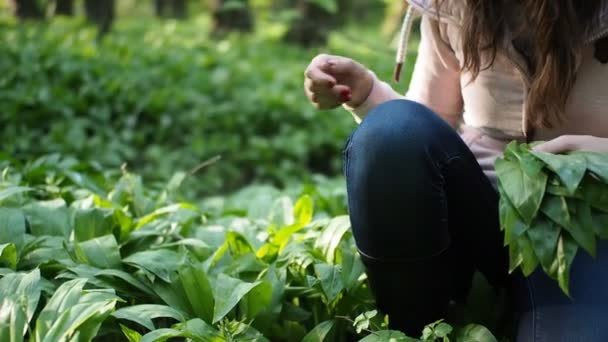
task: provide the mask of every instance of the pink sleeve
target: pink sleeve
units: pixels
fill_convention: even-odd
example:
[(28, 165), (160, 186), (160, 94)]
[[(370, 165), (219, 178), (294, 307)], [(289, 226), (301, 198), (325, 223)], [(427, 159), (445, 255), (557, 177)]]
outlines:
[(443, 38), (436, 21), (423, 15), (421, 26), (421, 39), (418, 51), (418, 55), (409, 89), (406, 96), (399, 95), (389, 84), (380, 80), (374, 75), (374, 84), (369, 96), (361, 105), (355, 108), (343, 106), (354, 115), (357, 122), (361, 121), (372, 108), (386, 101), (401, 98), (406, 98), (424, 104), (442, 117), (453, 126), (457, 126), (462, 116), (463, 106), (460, 85), (460, 70), (459, 63), (449, 44)]

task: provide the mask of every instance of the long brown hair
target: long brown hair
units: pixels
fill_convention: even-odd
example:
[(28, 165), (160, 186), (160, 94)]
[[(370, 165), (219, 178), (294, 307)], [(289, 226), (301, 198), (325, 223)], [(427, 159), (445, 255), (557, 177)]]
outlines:
[[(462, 42), (464, 57), (463, 69), (470, 71), (475, 79), (480, 71), (492, 65), (505, 37), (508, 25), (506, 17), (510, 10), (509, 6), (520, 6), (522, 22), (521, 27), (509, 28), (516, 35), (526, 30), (532, 40), (531, 57), (528, 61), (528, 66), (532, 79), (525, 109), (531, 124), (536, 127), (550, 127), (557, 123), (562, 122), (567, 101), (576, 79), (577, 60), (584, 44), (583, 37), (592, 24), (600, 8), (601, 0), (452, 0), (467, 3), (462, 27), (463, 35)], [(441, 7), (443, 0), (438, 0), (436, 5)]]

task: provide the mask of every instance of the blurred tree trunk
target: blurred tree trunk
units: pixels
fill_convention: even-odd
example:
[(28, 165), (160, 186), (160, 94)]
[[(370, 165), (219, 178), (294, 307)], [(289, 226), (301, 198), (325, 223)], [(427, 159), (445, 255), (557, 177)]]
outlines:
[(107, 33), (110, 29), (114, 19), (115, 4), (115, 0), (85, 0), (85, 10), (87, 18), (90, 22), (98, 26), (99, 30), (99, 37), (100, 37)]
[(172, 17), (178, 19), (184, 19), (188, 16), (187, 4), (187, 0), (155, 0), (155, 5), (156, 15), (160, 17)]
[(284, 39), (288, 42), (297, 44), (306, 47), (321, 45), (326, 44), (330, 31), (336, 24), (337, 15), (332, 13), (308, 0), (297, 0), (297, 8), (299, 15), (294, 21), (286, 34)]
[(13, 3), (15, 7), (15, 15), (20, 19), (40, 19), (44, 17), (44, 12), (40, 8), (36, 0), (14, 0)]
[(248, 32), (253, 30), (254, 23), (248, 0), (213, 0), (213, 9), (214, 33), (223, 33), (231, 31), (235, 31)]
[(55, 14), (61, 15), (72, 16), (74, 12), (74, 5), (73, 0), (56, 0), (56, 3)]

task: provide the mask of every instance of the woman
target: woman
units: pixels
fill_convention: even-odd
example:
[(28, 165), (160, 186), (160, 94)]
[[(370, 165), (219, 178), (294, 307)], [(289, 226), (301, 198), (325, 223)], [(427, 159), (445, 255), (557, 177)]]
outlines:
[[(421, 40), (412, 80), (407, 94), (402, 96), (360, 64), (345, 57), (322, 55), (315, 57), (305, 72), (306, 95), (318, 109), (331, 109), (341, 105), (353, 113), (360, 124), (349, 140), (344, 154), (350, 214), (354, 235), (379, 307), (388, 314), (392, 326), (417, 336), (424, 325), (444, 317), (449, 302), (463, 300), (469, 288), (473, 271), (477, 268), (496, 287), (508, 286), (507, 256), (499, 229), (498, 200), (494, 162), (509, 141), (545, 141), (537, 149), (553, 153), (581, 150), (608, 153), (608, 11), (608, 1), (602, 0), (443, 0), (409, 0), (411, 8), (421, 15)], [(571, 299), (563, 295), (555, 282), (539, 271), (515, 287), (516, 298), (520, 305), (518, 341), (608, 341), (608, 245), (600, 244), (597, 260), (579, 252), (572, 269)]]

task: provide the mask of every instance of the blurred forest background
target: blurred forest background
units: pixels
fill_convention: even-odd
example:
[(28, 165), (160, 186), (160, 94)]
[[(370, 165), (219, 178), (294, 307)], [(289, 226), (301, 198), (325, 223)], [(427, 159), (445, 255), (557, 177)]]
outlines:
[[(310, 60), (320, 52), (349, 56), (368, 66), (383, 79), (390, 79), (394, 62), (395, 40), (405, 9), (405, 2), (398, 0), (139, 0), (4, 0), (0, 4), (0, 104), (1, 160), (11, 164), (31, 162), (42, 156), (57, 153), (99, 170), (120, 170), (121, 166), (142, 174), (149, 184), (165, 184), (177, 171), (196, 176), (187, 177), (185, 191), (188, 198), (231, 192), (251, 183), (268, 183), (280, 187), (308, 182), (314, 179), (341, 177), (341, 152), (347, 137), (355, 126), (351, 116), (342, 110), (326, 112), (314, 110), (303, 94), (303, 72)], [(411, 70), (409, 62), (405, 79), (395, 89), (406, 90)], [(418, 46), (409, 44), (412, 55)]]

